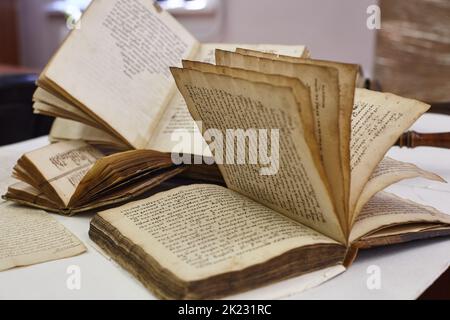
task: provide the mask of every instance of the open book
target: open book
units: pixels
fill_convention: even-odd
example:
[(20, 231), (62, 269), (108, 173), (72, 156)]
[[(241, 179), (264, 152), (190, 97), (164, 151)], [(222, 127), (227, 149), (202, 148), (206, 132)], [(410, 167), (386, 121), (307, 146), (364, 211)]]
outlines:
[(70, 215), (124, 202), (143, 194), (159, 185), (163, 182), (183, 172), (187, 168), (174, 165), (170, 154), (147, 150), (134, 150), (108, 155), (83, 141), (68, 141), (53, 144), (23, 155), (18, 161), (13, 171), (13, 177), (20, 181), (8, 188), (5, 199), (54, 212), (66, 215)]
[[(238, 45), (216, 44), (201, 44), (184, 29), (178, 22), (151, 0), (110, 0), (106, 1), (93, 1), (82, 17), (79, 28), (73, 30), (43, 71), (38, 81), (38, 88), (34, 95), (34, 109), (36, 113), (57, 117), (50, 135), (51, 142), (61, 142), (23, 156), (16, 167), (14, 174), (21, 182), (10, 187), (5, 198), (63, 214), (73, 214), (125, 201), (140, 195), (183, 170), (169, 163), (170, 155), (161, 155), (156, 152), (127, 152), (111, 156), (94, 165), (95, 161), (105, 156), (104, 151), (113, 152), (135, 149), (155, 150), (166, 153), (177, 152), (210, 156), (209, 150), (191, 116), (170, 72), (169, 66), (179, 64), (183, 58), (193, 58), (205, 61), (214, 61), (214, 51), (216, 47), (234, 50)], [(182, 173), (184, 178), (223, 183), (220, 173), (208, 167), (196, 168), (192, 167)], [(244, 47), (296, 56), (309, 56), (305, 46), (248, 45)], [(181, 145), (173, 137), (178, 131), (191, 135), (191, 140)], [(63, 157), (68, 162), (61, 166), (53, 161)]]
[[(410, 164), (383, 157), (395, 141), (429, 106), (423, 103), (389, 94), (355, 88), (356, 66), (342, 63), (288, 57), (242, 49), (235, 52), (216, 50), (216, 65), (184, 60), (184, 68), (172, 68), (172, 73), (194, 119), (201, 122), (202, 131), (228, 187), (199, 184), (177, 188), (124, 206), (99, 213), (91, 222), (90, 237), (102, 248), (158, 296), (164, 298), (216, 298), (247, 290), (316, 270), (338, 265), (349, 266), (360, 249), (450, 234), (450, 216), (430, 207), (423, 206), (382, 191), (389, 185), (406, 178), (421, 177), (443, 182), (440, 177)], [(250, 134), (256, 129), (266, 133), (278, 132), (278, 139), (266, 139), (265, 144), (259, 144), (261, 137)], [(245, 143), (239, 143), (238, 134), (232, 136), (232, 141), (220, 141), (220, 137), (228, 137), (231, 129), (240, 131)], [(235, 163), (233, 155), (245, 152), (241, 163)], [(252, 143), (258, 146), (256, 151), (251, 148)]]
[[(102, 147), (106, 146), (115, 150), (136, 149), (148, 149), (164, 152), (174, 152), (181, 151), (192, 154), (209, 155), (209, 151), (191, 117), (170, 73), (169, 67), (178, 65), (182, 59), (192, 59), (210, 62), (214, 60), (214, 48), (233, 50), (239, 45), (227, 44), (201, 44), (191, 35), (168, 13), (164, 11), (153, 0), (110, 0), (108, 1), (93, 1), (81, 19), (80, 26), (72, 31), (39, 77), (37, 90), (34, 95), (34, 109), (36, 113), (57, 117), (50, 136), (52, 141), (83, 140)], [(308, 52), (304, 46), (258, 45), (240, 45), (238, 46), (300, 57), (308, 57)], [(194, 143), (178, 146), (177, 141), (173, 141), (172, 134), (178, 130), (191, 132)]]

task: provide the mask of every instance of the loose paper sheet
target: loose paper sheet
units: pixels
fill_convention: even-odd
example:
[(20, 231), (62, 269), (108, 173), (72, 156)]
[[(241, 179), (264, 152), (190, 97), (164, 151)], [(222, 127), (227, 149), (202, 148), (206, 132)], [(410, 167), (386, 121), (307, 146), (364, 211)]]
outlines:
[(25, 207), (17, 206), (8, 202), (4, 202), (0, 204), (0, 271), (2, 271), (16, 267), (25, 266), (69, 257), (81, 254), (86, 251), (86, 247), (71, 233), (62, 225), (47, 213), (43, 211), (30, 209)]

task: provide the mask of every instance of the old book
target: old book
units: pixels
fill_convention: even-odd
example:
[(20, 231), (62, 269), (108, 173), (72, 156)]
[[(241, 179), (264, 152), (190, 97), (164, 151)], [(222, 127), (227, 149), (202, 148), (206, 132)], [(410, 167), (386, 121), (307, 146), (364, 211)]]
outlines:
[(185, 170), (184, 166), (174, 165), (171, 155), (149, 150), (134, 150), (106, 155), (101, 150), (82, 141), (70, 141), (56, 143), (23, 155), (18, 161), (13, 170), (13, 177), (20, 181), (9, 187), (4, 199), (66, 215), (71, 215), (124, 202), (141, 195)]
[[(133, 177), (133, 190), (126, 177), (117, 187), (106, 185), (100, 194), (93, 193), (83, 180), (88, 168), (81, 167), (67, 177), (58, 171), (46, 173), (50, 170), (61, 170), (48, 160), (78, 146), (81, 140), (91, 145), (90, 150), (114, 152), (123, 152), (129, 150), (153, 150), (166, 153), (182, 152), (195, 155), (210, 156), (209, 150), (175, 85), (169, 67), (188, 57), (212, 62), (215, 58), (214, 49), (218, 47), (230, 50), (238, 46), (230, 44), (199, 44), (178, 22), (151, 0), (129, 0), (93, 1), (81, 20), (82, 27), (74, 29), (41, 74), (34, 97), (34, 109), (36, 113), (57, 117), (50, 134), (50, 142), (63, 142), (24, 156), (19, 162), (14, 175), (22, 181), (11, 187), (5, 197), (10, 199), (66, 214), (72, 214), (128, 200), (133, 196), (140, 195), (179, 172), (180, 168), (167, 168), (170, 157), (165, 154), (163, 162), (158, 152), (134, 153), (124, 153), (108, 157), (108, 165), (121, 169), (128, 167), (137, 170)], [(181, 174), (181, 178), (222, 184), (223, 180), (216, 167), (191, 167)], [(275, 53), (306, 57), (310, 54), (304, 46), (248, 45), (244, 47)], [(151, 173), (136, 165), (134, 157), (141, 156), (146, 160), (154, 154), (156, 158), (151, 165)], [(56, 174), (64, 182), (64, 196), (52, 187), (56, 182), (47, 183)], [(91, 172), (100, 172), (93, 163), (104, 156), (102, 152), (90, 157)], [(176, 139), (177, 135), (189, 135), (191, 140), (181, 144)], [(30, 164), (30, 155), (37, 162)], [(36, 173), (39, 181), (34, 181)], [(120, 170), (115, 175), (120, 177)]]
[[(443, 181), (439, 176), (410, 164), (383, 157), (396, 140), (429, 106), (423, 103), (394, 95), (355, 88), (358, 68), (353, 65), (263, 53), (246, 49), (240, 49), (235, 52), (216, 50), (216, 65), (194, 61), (183, 61), (183, 68), (172, 68), (172, 74), (194, 120), (198, 121), (227, 187), (199, 184), (176, 188), (121, 207), (101, 212), (91, 221), (90, 237), (112, 257), (159, 297), (183, 299), (222, 297), (321, 269), (339, 265), (349, 267), (360, 249), (450, 234), (450, 216), (433, 208), (418, 204), (383, 191), (388, 186), (403, 179), (418, 177)], [(278, 139), (262, 139), (253, 130), (261, 130), (270, 136), (274, 130)], [(234, 129), (241, 133), (229, 134)]]
[[(176, 147), (187, 153), (203, 155), (209, 155), (209, 150), (198, 132), (197, 127), (191, 117), (170, 73), (169, 67), (177, 65), (184, 59), (195, 59), (210, 62), (214, 60), (214, 48), (234, 50), (238, 45), (228, 44), (201, 44), (172, 17), (151, 0), (111, 1), (93, 1), (82, 18), (79, 27), (73, 30), (39, 77), (38, 83), (39, 87), (34, 96), (34, 109), (36, 113), (43, 114), (57, 118), (50, 136), (53, 141), (61, 141), (81, 139), (95, 145), (107, 146), (116, 150), (137, 149), (150, 149), (162, 152), (173, 152)], [(261, 45), (240, 45), (242, 47), (307, 58), (310, 52), (303, 46)], [(172, 138), (173, 134), (179, 130), (193, 134), (191, 139), (197, 143), (180, 146)], [(81, 123), (62, 121), (61, 118)]]

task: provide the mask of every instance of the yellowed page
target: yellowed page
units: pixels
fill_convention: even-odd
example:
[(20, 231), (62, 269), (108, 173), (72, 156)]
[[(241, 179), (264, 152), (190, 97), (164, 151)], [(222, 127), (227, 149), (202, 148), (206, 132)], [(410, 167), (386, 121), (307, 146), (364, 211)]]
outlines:
[(12, 184), (8, 187), (7, 192), (4, 196), (7, 199), (20, 204), (21, 205), (29, 206), (49, 211), (53, 210), (59, 207), (59, 204), (49, 198), (41, 191), (32, 186), (31, 185), (21, 181)]
[(244, 55), (227, 51), (216, 50), (216, 61), (218, 65), (221, 65), (246, 69), (265, 73), (282, 75), (297, 78), (310, 89), (310, 94), (313, 107), (314, 123), (315, 134), (320, 150), (321, 160), (324, 166), (333, 197), (334, 202), (340, 219), (347, 229), (348, 220), (346, 216), (345, 205), (345, 191), (343, 175), (343, 169), (341, 164), (339, 136), (339, 119), (340, 115), (339, 98), (339, 83), (337, 69), (315, 65), (289, 62)]
[(418, 204), (409, 200), (403, 199), (395, 195), (384, 192), (380, 192), (373, 197), (365, 206), (357, 218), (350, 235), (350, 242), (355, 241), (367, 234), (385, 227), (389, 227), (397, 225), (405, 225), (409, 223), (441, 223), (450, 224), (450, 215), (441, 212), (431, 207)]
[(82, 141), (67, 141), (53, 144), (26, 154), (25, 156), (41, 174), (55, 192), (64, 205), (67, 205), (76, 188), (84, 176), (99, 158), (103, 157), (103, 154), (93, 147)]
[(235, 68), (223, 67), (218, 67), (212, 64), (195, 61), (189, 61), (183, 60), (183, 67), (188, 69), (217, 74), (227, 75), (235, 78), (269, 84), (277, 83), (277, 86), (290, 88), (296, 100), (305, 138), (309, 145), (314, 160), (321, 175), (326, 176), (319, 156), (319, 148), (314, 136), (314, 127), (313, 120), (312, 105), (309, 93), (309, 89), (297, 79), (273, 74), (265, 74), (258, 72)]
[[(321, 173), (312, 151), (303, 127), (297, 102), (291, 88), (244, 80), (222, 75), (200, 72), (193, 70), (172, 68), (172, 73), (194, 119), (202, 122), (204, 132), (211, 128), (227, 137), (227, 130), (242, 130), (234, 134), (245, 134), (250, 129), (266, 129), (267, 144), (258, 147), (258, 155), (264, 154), (264, 148), (271, 153), (270, 158), (259, 157), (259, 161), (251, 161), (249, 153), (246, 161), (239, 163), (234, 151), (245, 155), (248, 150), (241, 144), (235, 145), (236, 136), (231, 135), (230, 141), (224, 142), (228, 150), (219, 154), (223, 149), (218, 142), (214, 142), (213, 153), (228, 187), (278, 211), (334, 239), (345, 241), (345, 237), (334, 208), (332, 199), (327, 186), (325, 175)], [(271, 138), (278, 133), (279, 138), (278, 142)]]
[(66, 111), (58, 108), (52, 105), (47, 104), (39, 101), (33, 103), (33, 113), (48, 116), (56, 118), (65, 119), (75, 121), (89, 126), (98, 128), (100, 130), (101, 126), (89, 118), (80, 117), (76, 114), (73, 114)]
[(123, 142), (103, 131), (93, 127), (86, 125), (82, 123), (60, 118), (56, 118), (51, 129), (49, 137), (52, 142), (60, 141), (73, 140), (82, 140), (87, 142), (100, 145), (108, 145), (117, 147), (123, 149), (127, 149), (127, 146)]
[(354, 211), (356, 203), (364, 187), (375, 169), (386, 153), (394, 144), (400, 135), (408, 129), (422, 114), (428, 110), (430, 106), (424, 103), (414, 100), (400, 97), (392, 94), (376, 92), (364, 89), (356, 89), (355, 100), (352, 122), (351, 159), (351, 181), (350, 204), (350, 212)]
[(2, 271), (16, 267), (27, 266), (44, 262), (71, 257), (82, 253), (86, 251), (86, 247), (71, 233), (62, 225), (47, 213), (43, 211), (30, 209), (25, 207), (20, 207), (3, 201), (0, 205), (0, 271)]
[(348, 212), (348, 206), (350, 187), (350, 149), (351, 127), (351, 118), (353, 109), (356, 80), (358, 74), (359, 66), (354, 64), (339, 63), (339, 62), (300, 58), (272, 53), (266, 53), (237, 47), (236, 52), (246, 55), (264, 58), (268, 58), (278, 60), (296, 63), (310, 64), (335, 68), (338, 72), (339, 86), (339, 107), (340, 111), (339, 126), (339, 143), (341, 151), (341, 161), (343, 174), (344, 184), (345, 211)]
[[(231, 77), (257, 82), (269, 84), (275, 84), (278, 86), (291, 88), (298, 105), (298, 110), (300, 114), (304, 133), (312, 149), (314, 155), (318, 154), (318, 144), (314, 137), (314, 119), (313, 110), (309, 88), (295, 78), (271, 74), (267, 74), (259, 72), (236, 68), (224, 67), (218, 67), (212, 64), (195, 61), (191, 61), (183, 60), (183, 67), (189, 69), (203, 72), (227, 75)], [(317, 157), (316, 162), (319, 163), (320, 170), (323, 170), (320, 161), (320, 157)]]
[(440, 182), (446, 182), (440, 176), (420, 168), (413, 164), (396, 160), (386, 157), (380, 162), (375, 170), (372, 174), (368, 182), (365, 186), (356, 204), (352, 219), (352, 224), (364, 206), (376, 193), (401, 180), (419, 177)]
[(307, 51), (306, 47), (302, 45), (289, 45), (267, 44), (238, 44), (216, 43), (205, 43), (200, 45), (199, 49), (194, 58), (195, 60), (210, 63), (215, 63), (215, 50), (217, 49), (229, 51), (234, 51), (242, 48), (256, 52), (281, 55), (293, 57), (304, 57)]
[[(2, 149), (1, 161), (0, 172), (0, 195), (5, 194), (9, 186), (17, 182), (12, 176), (11, 178), (11, 173), (15, 164), (17, 160), (17, 154), (16, 150), (11, 150), (7, 151)], [(1, 198), (0, 201), (1, 203)]]
[(160, 193), (147, 199), (127, 204), (119, 208), (98, 213), (102, 218), (117, 228), (122, 235), (140, 246), (162, 266), (185, 281), (193, 281), (207, 278), (218, 274), (237, 271), (256, 264), (262, 263), (294, 248), (318, 244), (337, 244), (336, 242), (238, 193), (222, 187), (213, 185), (191, 185)]
[(93, 126), (100, 127), (102, 126), (86, 113), (80, 109), (75, 106), (52, 94), (41, 88), (37, 88), (33, 96), (33, 101), (35, 101), (33, 107), (36, 113), (43, 113), (47, 112), (48, 115), (57, 117), (59, 116), (64, 117), (78, 121), (93, 125)]
[(165, 110), (163, 115), (160, 120), (153, 136), (146, 148), (147, 149), (163, 152), (175, 152), (198, 155), (207, 157), (211, 157), (210, 150), (196, 124), (192, 118), (188, 110), (185, 102), (181, 94), (177, 91), (173, 98), (170, 101)]
[(368, 240), (382, 237), (386, 237), (406, 234), (417, 233), (425, 231), (446, 229), (450, 228), (450, 227), (444, 224), (436, 223), (422, 223), (414, 223), (403, 225), (395, 225), (391, 227), (382, 228), (378, 231), (369, 234), (362, 237), (364, 240)]
[[(182, 95), (177, 91), (166, 107), (150, 142), (146, 148), (163, 152), (172, 152), (189, 153), (197, 155), (202, 155), (208, 157), (212, 157), (208, 147), (190, 114)], [(201, 44), (198, 51), (193, 59), (200, 61), (211, 63), (215, 63), (215, 50), (220, 49), (232, 51), (239, 47), (260, 50), (299, 57), (305, 54), (305, 46), (292, 46), (265, 44), (258, 45), (238, 44), (225, 44), (214, 43), (210, 44)], [(191, 143), (186, 140), (182, 140), (186, 143), (181, 143), (177, 139), (177, 135), (190, 136)]]
[(165, 106), (174, 93), (175, 86), (169, 70), (169, 66), (178, 65), (182, 59), (191, 57), (196, 52), (197, 42), (169, 13), (163, 11), (150, 0), (97, 0), (92, 3), (81, 19), (81, 28), (73, 30), (60, 49), (50, 62), (40, 80), (57, 86), (79, 103), (80, 107), (107, 126), (135, 148), (144, 148), (148, 143), (153, 129), (158, 121)]

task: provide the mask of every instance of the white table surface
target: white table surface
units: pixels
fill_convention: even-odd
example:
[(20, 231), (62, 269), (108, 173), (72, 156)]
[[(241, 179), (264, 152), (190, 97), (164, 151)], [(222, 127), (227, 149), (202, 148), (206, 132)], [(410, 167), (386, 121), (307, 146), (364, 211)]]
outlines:
[[(299, 293), (308, 277), (291, 280), (238, 296), (238, 298), (282, 297), (290, 299), (414, 299), (421, 295), (450, 265), (450, 238), (440, 238), (362, 251), (354, 263), (348, 270), (317, 287)], [(93, 215), (83, 215), (70, 218), (53, 215), (63, 224), (84, 242), (89, 252), (76, 257), (0, 272), (0, 299), (155, 299), (152, 295), (136, 280), (119, 266), (102, 254), (88, 236), (89, 222)], [(403, 197), (422, 203), (434, 206), (442, 211), (450, 214), (450, 185), (418, 179), (411, 179), (392, 186), (389, 190)], [(437, 173), (450, 182), (450, 150), (431, 148), (422, 148), (411, 150), (392, 148), (388, 156), (404, 161), (412, 162), (426, 169)], [(18, 144), (0, 148), (0, 189), (1, 193), (9, 182), (6, 178), (15, 162), (23, 153), (47, 144), (45, 137)], [(450, 131), (450, 117), (435, 115), (425, 115), (412, 127), (421, 132), (433, 132)], [(81, 273), (81, 290), (70, 290), (67, 286), (67, 268), (73, 265), (78, 266)], [(380, 271), (381, 288), (370, 290), (367, 285), (369, 266), (377, 266)]]

